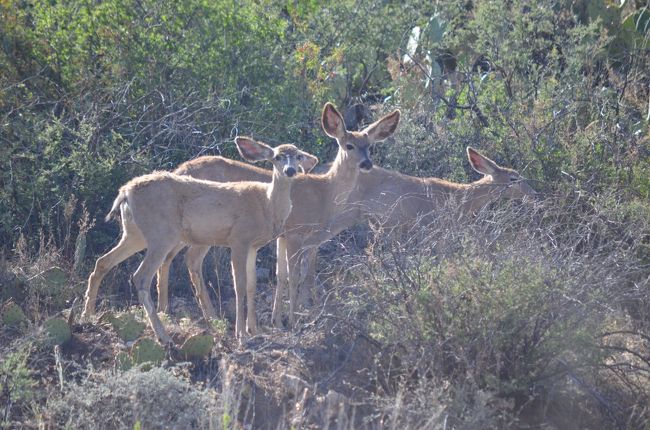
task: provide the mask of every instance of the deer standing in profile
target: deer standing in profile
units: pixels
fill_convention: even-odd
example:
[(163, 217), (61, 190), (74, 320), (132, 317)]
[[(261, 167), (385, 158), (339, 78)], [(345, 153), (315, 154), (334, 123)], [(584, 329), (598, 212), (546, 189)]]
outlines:
[[(151, 279), (167, 255), (180, 243), (208, 246), (219, 245), (231, 248), (231, 263), (236, 296), (236, 337), (241, 340), (249, 333), (256, 334), (255, 296), (256, 282), (255, 270), (257, 250), (284, 231), (284, 224), (291, 209), (291, 187), (300, 159), (307, 155), (292, 145), (281, 145), (275, 148), (245, 137), (238, 137), (235, 141), (242, 157), (251, 162), (267, 160), (273, 164), (273, 174), (271, 183), (249, 182), (217, 183), (166, 172), (156, 172), (133, 179), (121, 188), (106, 219), (120, 215), (122, 223), (122, 237), (117, 246), (97, 260), (95, 267), (89, 278), (83, 318), (93, 314), (99, 285), (108, 270), (135, 253), (146, 248), (145, 256), (132, 279), (156, 337), (163, 343), (173, 343), (153, 307), (150, 292)], [(247, 303), (246, 327), (244, 323), (244, 299)]]
[[(359, 219), (369, 219), (387, 229), (391, 229), (421, 221), (429, 222), (441, 208), (449, 208), (448, 203), (452, 202), (458, 205), (458, 217), (471, 216), (489, 204), (500, 199), (515, 199), (529, 197), (534, 197), (538, 194), (516, 170), (500, 166), (492, 160), (469, 146), (466, 150), (471, 167), (484, 177), (472, 183), (456, 183), (433, 177), (414, 177), (378, 167), (359, 177), (359, 184), (349, 199), (347, 207), (332, 224), (334, 228), (320, 238), (324, 242), (344, 230), (357, 224)], [(302, 285), (305, 290), (311, 290), (315, 284), (315, 269), (318, 248), (314, 247), (306, 250), (302, 267), (304, 271)]]
[[(373, 166), (369, 156), (369, 149), (372, 144), (386, 139), (393, 134), (399, 122), (400, 114), (397, 110), (383, 117), (359, 132), (347, 132), (343, 117), (332, 104), (328, 103), (323, 108), (321, 119), (322, 128), (328, 136), (335, 138), (338, 144), (337, 155), (328, 172), (321, 175), (305, 174), (294, 178), (291, 194), (292, 210), (285, 224), (285, 231), (277, 241), (278, 263), (277, 269), (278, 285), (274, 302), (273, 319), (275, 325), (280, 325), (282, 292), (289, 281), (289, 275), (294, 269), (302, 244), (312, 244), (310, 238), (332, 229), (332, 225), (338, 214), (346, 210), (348, 198), (356, 186), (358, 177), (366, 174)], [(223, 180), (248, 180), (261, 174), (260, 169), (251, 169), (242, 163), (235, 163), (219, 158), (212, 158), (203, 162), (200, 170), (197, 166), (186, 170), (186, 174), (199, 175), (203, 178), (216, 181)], [(210, 246), (191, 246), (186, 252), (186, 264), (196, 291), (202, 291), (196, 295), (208, 296), (202, 276), (202, 263)], [(173, 255), (166, 260), (167, 267), (163, 267), (158, 273), (159, 297), (168, 298), (167, 287), (168, 266)]]

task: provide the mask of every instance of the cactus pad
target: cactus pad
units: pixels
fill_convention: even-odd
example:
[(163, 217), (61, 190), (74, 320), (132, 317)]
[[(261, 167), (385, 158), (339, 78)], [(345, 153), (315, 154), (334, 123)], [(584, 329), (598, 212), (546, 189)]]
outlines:
[(126, 342), (134, 341), (140, 337), (146, 327), (145, 323), (137, 320), (133, 314), (129, 313), (125, 313), (117, 316), (110, 314), (105, 317), (111, 324), (121, 339)]
[(72, 335), (70, 328), (68, 324), (64, 319), (58, 318), (53, 318), (48, 320), (43, 324), (43, 328), (46, 335), (47, 343), (51, 345), (62, 345), (67, 342), (71, 339)]
[(58, 267), (53, 267), (43, 272), (42, 276), (45, 282), (48, 286), (56, 288), (57, 290), (61, 289), (65, 286), (68, 281), (68, 277), (66, 273), (62, 269)]
[(142, 338), (137, 341), (134, 344), (131, 351), (131, 357), (134, 364), (152, 363), (156, 365), (159, 365), (165, 357), (165, 350), (157, 343), (153, 339), (147, 338)]
[(26, 324), (27, 319), (22, 309), (17, 304), (12, 301), (8, 301), (2, 308), (1, 315), (3, 324), (9, 327), (17, 327)]
[(133, 366), (133, 362), (129, 354), (123, 351), (120, 351), (115, 357), (115, 367), (120, 370), (124, 371), (129, 370)]
[(186, 359), (199, 359), (207, 357), (210, 353), (214, 344), (214, 338), (209, 335), (195, 335), (186, 339), (180, 349)]

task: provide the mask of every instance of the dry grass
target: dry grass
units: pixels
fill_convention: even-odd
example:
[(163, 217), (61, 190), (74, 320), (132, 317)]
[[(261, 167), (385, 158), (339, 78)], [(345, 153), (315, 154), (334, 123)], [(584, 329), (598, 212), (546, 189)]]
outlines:
[[(322, 258), (314, 306), (302, 311), (299, 327), (293, 332), (268, 328), (240, 349), (228, 336), (216, 344), (209, 359), (183, 364), (168, 361), (148, 372), (115, 370), (115, 355), (126, 347), (106, 326), (89, 324), (73, 326), (73, 342), (57, 351), (39, 346), (31, 335), (40, 321), (54, 310), (52, 303), (26, 309), (31, 325), (22, 331), (1, 328), (3, 367), (1, 377), (4, 392), (14, 396), (10, 409), (5, 409), (5, 425), (87, 428), (87, 423), (120, 420), (120, 428), (154, 428), (167, 420), (194, 428), (228, 428), (251, 425), (256, 428), (468, 428), (523, 428), (553, 426), (560, 428), (646, 428), (650, 420), (650, 375), (648, 325), (648, 206), (622, 203), (613, 196), (584, 196), (572, 193), (527, 203), (516, 202), (487, 209), (472, 219), (458, 220), (449, 209), (395, 231), (384, 231), (379, 223), (345, 233), (323, 247), (327, 258)], [(60, 261), (45, 252), (30, 263), (28, 258), (19, 266), (6, 263), (3, 279), (49, 267)], [(176, 316), (164, 320), (175, 335), (203, 330), (206, 325)], [(269, 321), (271, 293), (261, 286), (260, 321)], [(36, 277), (26, 283), (27, 297), (38, 297), (39, 284)], [(200, 314), (190, 299), (184, 301), (184, 315)]]

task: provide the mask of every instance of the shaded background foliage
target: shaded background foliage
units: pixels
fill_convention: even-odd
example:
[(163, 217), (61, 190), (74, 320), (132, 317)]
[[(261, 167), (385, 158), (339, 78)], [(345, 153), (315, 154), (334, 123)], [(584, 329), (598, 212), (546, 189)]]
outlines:
[[(6, 1), (1, 2), (0, 100), (2, 153), (1, 238), (6, 250), (22, 235), (35, 247), (40, 231), (58, 241), (64, 203), (74, 195), (93, 216), (106, 212), (118, 186), (131, 177), (157, 168), (168, 169), (191, 157), (214, 153), (235, 154), (229, 143), (236, 134), (252, 134), (273, 143), (296, 142), (328, 159), (332, 151), (318, 124), (319, 107), (329, 99), (343, 108), (365, 102), (364, 123), (388, 108), (401, 107), (406, 115), (395, 145), (380, 148), (377, 155), (382, 164), (404, 171), (463, 179), (472, 175), (464, 164), (462, 150), (468, 144), (479, 146), (505, 164), (525, 169), (527, 176), (544, 182), (542, 188), (554, 189), (564, 182), (593, 191), (612, 187), (625, 189), (631, 197), (648, 198), (648, 12), (643, 2), (627, 1), (622, 8), (610, 2), (547, 0), (533, 4), (510, 0), (466, 2), (334, 2), (326, 4), (311, 1), (213, 2), (198, 0), (176, 2), (112, 0), (104, 1)], [(103, 250), (115, 227), (98, 224), (90, 242), (93, 253)], [(416, 24), (423, 30), (416, 49), (408, 48), (409, 35)]]

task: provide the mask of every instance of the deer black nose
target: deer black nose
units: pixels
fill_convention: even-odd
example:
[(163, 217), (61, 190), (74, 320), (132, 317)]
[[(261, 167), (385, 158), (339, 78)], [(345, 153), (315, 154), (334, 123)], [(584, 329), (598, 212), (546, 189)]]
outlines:
[(292, 167), (287, 167), (284, 170), (284, 174), (285, 172), (286, 176), (291, 177), (295, 175), (296, 173), (296, 169)]
[(367, 159), (363, 161), (362, 161), (359, 166), (362, 170), (367, 171), (371, 170), (373, 166), (372, 162), (368, 159)]

